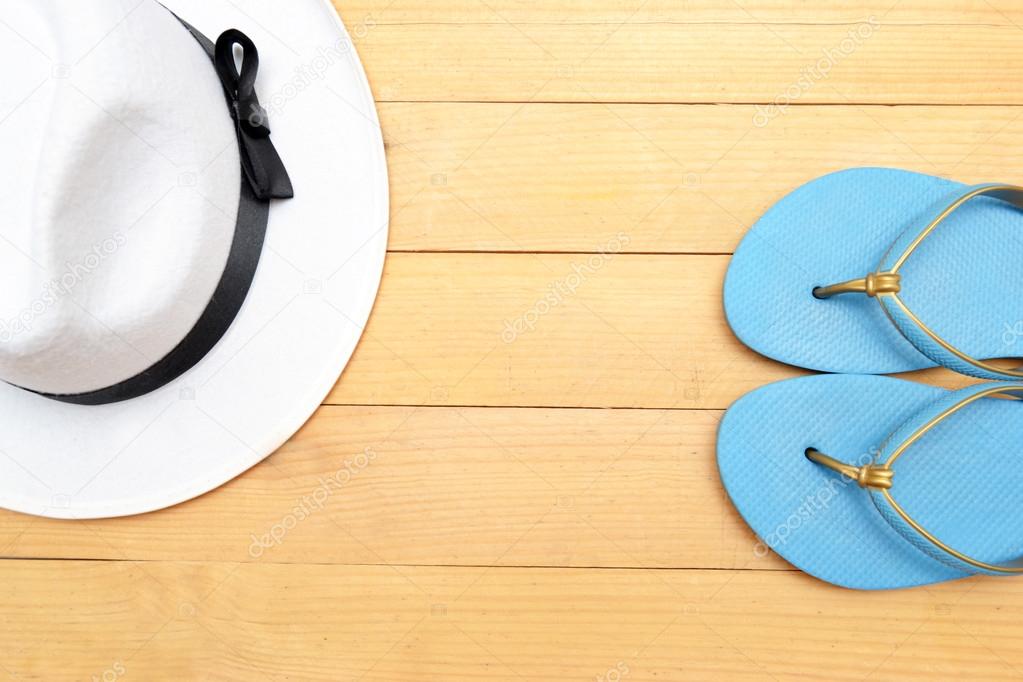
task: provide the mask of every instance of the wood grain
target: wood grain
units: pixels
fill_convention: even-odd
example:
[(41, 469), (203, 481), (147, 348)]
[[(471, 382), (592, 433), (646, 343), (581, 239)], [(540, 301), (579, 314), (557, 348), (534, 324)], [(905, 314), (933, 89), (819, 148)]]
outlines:
[(713, 450), (720, 413), (708, 411), (324, 407), (292, 441), (262, 465), (229, 484), (191, 503), (143, 517), (90, 522), (58, 522), (0, 512), (0, 554), (9, 557), (25, 557), (353, 564), (650, 567), (788, 569), (782, 561), (765, 555), (727, 500), (718, 480)]
[(120, 670), (112, 679), (381, 680), (573, 679), (686, 680), (833, 679), (1018, 679), (1023, 665), (1023, 639), (1018, 634), (1023, 583), (991, 578), (893, 594), (857, 593), (830, 588), (796, 573), (506, 568), (416, 568), (256, 565), (210, 563), (52, 562), (23, 561), (0, 564), (0, 595), (9, 617), (0, 620), (0, 673), (14, 679), (75, 680)]
[(599, 251), (619, 229), (631, 236), (623, 251), (638, 253), (730, 253), (751, 225), (774, 203), (800, 185), (826, 173), (857, 166), (889, 166), (952, 178), (970, 184), (995, 181), (1023, 184), (1023, 127), (1018, 123), (1023, 110), (1017, 107), (793, 106), (761, 126), (754, 106), (551, 104), (477, 104), (415, 103), (381, 105), (390, 166), (393, 205), (391, 249), (414, 251)]
[(885, 18), (885, 22), (906, 24), (939, 23), (958, 25), (984, 25), (1011, 26), (1023, 20), (1023, 9), (1012, 0), (835, 0), (827, 3), (809, 3), (786, 0), (743, 0), (740, 4), (729, 0), (688, 0), (682, 4), (674, 0), (560, 0), (556, 2), (523, 2), (519, 0), (488, 0), (484, 3), (467, 0), (436, 0), (428, 4), (413, 0), (333, 0), (340, 14), (349, 24), (356, 26), (370, 19), (377, 24), (505, 23), (520, 24), (617, 24), (628, 21), (634, 23), (796, 23), (812, 25), (855, 22), (871, 15)]
[[(955, 17), (950, 5), (934, 14), (919, 4), (890, 21), (878, 2), (850, 11), (836, 23), (801, 23), (799, 13), (781, 13), (782, 21), (759, 18), (756, 13), (731, 2), (729, 13), (744, 12), (745, 18), (730, 20), (720, 14), (725, 2), (706, 5), (717, 20), (688, 21), (686, 3), (672, 10), (661, 4), (662, 12), (655, 21), (632, 18), (644, 3), (632, 2), (633, 12), (623, 18), (612, 8), (596, 21), (550, 21), (550, 14), (525, 8), (511, 19), (496, 11), (487, 22), (459, 22), (460, 11), (430, 11), (430, 20), (389, 24), (390, 9), (385, 0), (368, 10), (344, 10), (377, 96), (381, 101), (510, 101), (706, 103), (768, 103), (794, 100), (806, 104), (1023, 104), (1023, 89), (1005, 74), (1018, 72), (1023, 63), (1019, 9), (976, 10), (973, 21), (992, 16), (997, 23), (944, 24)], [(465, 1), (448, 6), (482, 11), (488, 4)], [(531, 23), (525, 15), (540, 17), (540, 23)], [(405, 56), (415, 54), (414, 69)]]
[[(733, 337), (723, 317), (720, 292), (728, 258), (703, 256), (686, 257), (565, 255), (393, 254), (389, 259), (376, 311), (361, 345), (328, 402), (364, 404), (724, 408), (743, 393), (767, 381), (797, 374), (751, 354)], [(613, 241), (615, 231), (601, 237)]]

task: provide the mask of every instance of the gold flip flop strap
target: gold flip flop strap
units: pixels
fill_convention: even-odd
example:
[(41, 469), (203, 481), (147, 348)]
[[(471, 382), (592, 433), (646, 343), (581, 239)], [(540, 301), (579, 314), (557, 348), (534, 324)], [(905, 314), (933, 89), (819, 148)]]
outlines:
[[(987, 378), (1023, 378), (1023, 368), (1005, 369), (972, 357), (944, 339), (921, 320), (905, 303), (899, 295), (902, 288), (901, 276), (899, 271), (908, 259), (918, 248), (953, 212), (972, 199), (982, 196), (998, 199), (1023, 210), (1023, 187), (1008, 185), (985, 185), (974, 188), (960, 196), (941, 212), (918, 234), (912, 239), (895, 261), (891, 262), (892, 252), (904, 239), (899, 240), (886, 255), (877, 272), (871, 273), (861, 278), (817, 288), (813, 293), (817, 298), (825, 299), (844, 294), (859, 293), (877, 299), (894, 324), (893, 313), (897, 312), (902, 314), (943, 350), (963, 362), (983, 372), (980, 376)], [(890, 310), (889, 305), (897, 306), (897, 311)]]
[(1006, 396), (1023, 400), (1023, 383), (1016, 384), (982, 384), (959, 392), (967, 396), (950, 405), (915, 430), (895, 448), (891, 450), (886, 460), (880, 464), (874, 463), (860, 467), (847, 464), (814, 449), (807, 450), (806, 456), (812, 461), (857, 482), (862, 487), (873, 493), (875, 504), (878, 496), (922, 539), (941, 552), (976, 569), (996, 574), (1023, 574), (1023, 558), (1006, 564), (998, 565), (981, 561), (955, 549), (943, 542), (910, 515), (892, 496), (895, 475), (894, 464), (909, 448), (942, 422), (976, 401), (997, 396)]

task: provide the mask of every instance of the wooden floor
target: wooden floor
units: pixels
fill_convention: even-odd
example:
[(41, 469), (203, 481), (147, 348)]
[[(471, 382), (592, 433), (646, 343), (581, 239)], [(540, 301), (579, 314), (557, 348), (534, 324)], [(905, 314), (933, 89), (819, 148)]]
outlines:
[[(198, 500), (157, 514), (124, 520), (66, 523), (0, 513), (0, 627), (0, 677), (15, 680), (479, 680), (1014, 679), (1023, 677), (1023, 581), (980, 579), (890, 594), (855, 593), (824, 585), (757, 551), (756, 540), (725, 499), (714, 466), (715, 431), (724, 408), (747, 390), (799, 372), (759, 358), (733, 339), (723, 318), (720, 291), (730, 253), (756, 217), (788, 191), (822, 173), (858, 164), (895, 166), (972, 181), (1023, 182), (1023, 6), (1016, 0), (401, 0), (337, 0), (380, 102), (392, 180), (392, 238), (380, 299), (357, 354), (324, 407), (292, 442), (253, 471)], [(916, 378), (952, 386), (957, 380), (932, 371)]]

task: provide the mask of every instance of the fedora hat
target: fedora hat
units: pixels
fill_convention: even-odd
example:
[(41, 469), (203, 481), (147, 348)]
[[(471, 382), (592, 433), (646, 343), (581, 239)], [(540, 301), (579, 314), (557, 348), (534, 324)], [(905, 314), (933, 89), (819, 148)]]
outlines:
[(356, 346), (377, 294), (387, 239), (388, 193), (382, 138), (373, 99), (352, 42), (328, 0), (5, 0), (0, 10), (0, 202), (0, 507), (58, 518), (98, 518), (147, 512), (183, 502), (221, 485), (269, 456), (302, 426), (333, 387)]

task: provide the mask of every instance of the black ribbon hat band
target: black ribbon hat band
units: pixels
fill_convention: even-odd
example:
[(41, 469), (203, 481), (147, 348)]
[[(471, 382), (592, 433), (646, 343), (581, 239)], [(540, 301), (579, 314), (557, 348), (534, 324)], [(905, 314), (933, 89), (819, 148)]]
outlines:
[[(270, 139), (270, 128), (267, 114), (260, 104), (255, 91), (255, 83), (259, 66), (258, 50), (250, 38), (236, 28), (224, 32), (215, 44), (194, 27), (179, 19), (209, 55), (223, 86), (230, 113), (235, 122), (242, 168), (240, 201), (234, 235), (224, 272), (209, 303), (193, 328), (169, 354), (138, 375), (110, 387), (81, 394), (62, 395), (33, 392), (51, 399), (70, 404), (94, 406), (115, 403), (143, 396), (167, 385), (198, 364), (222, 338), (237, 317), (251, 287), (264, 246), (269, 216), (270, 200), (292, 198), (294, 193), (289, 175)], [(235, 60), (235, 46), (242, 47), (243, 55), (240, 71)]]

